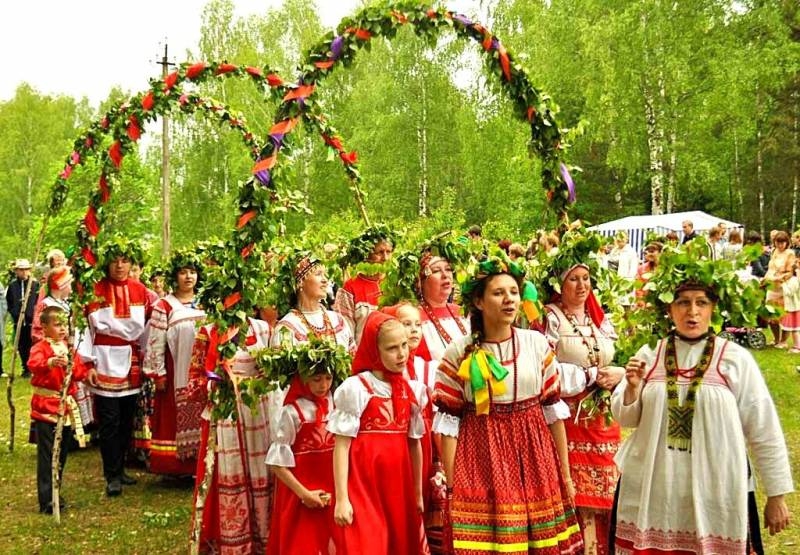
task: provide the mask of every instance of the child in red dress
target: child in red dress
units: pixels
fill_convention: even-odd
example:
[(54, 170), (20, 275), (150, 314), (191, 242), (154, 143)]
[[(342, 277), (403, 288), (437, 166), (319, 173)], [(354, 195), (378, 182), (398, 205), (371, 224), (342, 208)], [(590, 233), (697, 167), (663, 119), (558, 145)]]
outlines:
[(278, 479), (267, 550), (268, 555), (327, 555), (332, 547), (333, 519), (331, 497), (334, 487), (332, 462), (333, 458), (334, 436), (325, 429), (333, 399), (330, 392), (333, 378), (326, 370), (307, 379), (296, 375), (292, 381), (279, 415), (277, 436), (267, 452), (266, 462)]
[(336, 435), (334, 454), (334, 477), (336, 499), (333, 519), (339, 526), (336, 532), (336, 555), (417, 555), (429, 553), (422, 522), (422, 456), (420, 439), (426, 431), (420, 408), (428, 402), (424, 384), (407, 381), (403, 375), (409, 356), (407, 334), (404, 327), (396, 318), (374, 311), (368, 316), (353, 366), (353, 375), (340, 386), (335, 395), (336, 406), (328, 424), (328, 430)]
[[(55, 431), (60, 410), (69, 410), (61, 406), (61, 392), (66, 375), (68, 362), (67, 331), (67, 313), (59, 306), (48, 306), (42, 310), (40, 320), (44, 338), (35, 344), (31, 350), (28, 366), (32, 374), (31, 383), (33, 390), (31, 401), (31, 416), (36, 433), (37, 442), (37, 489), (40, 513), (53, 514), (52, 500), (53, 491), (52, 476), (52, 461)], [(59, 480), (66, 462), (68, 446), (73, 434), (68, 422), (65, 422), (59, 461)], [(84, 368), (77, 365), (73, 369), (73, 381), (70, 385), (69, 394), (73, 395), (76, 391), (75, 382), (86, 378)], [(59, 505), (65, 506), (62, 500)]]

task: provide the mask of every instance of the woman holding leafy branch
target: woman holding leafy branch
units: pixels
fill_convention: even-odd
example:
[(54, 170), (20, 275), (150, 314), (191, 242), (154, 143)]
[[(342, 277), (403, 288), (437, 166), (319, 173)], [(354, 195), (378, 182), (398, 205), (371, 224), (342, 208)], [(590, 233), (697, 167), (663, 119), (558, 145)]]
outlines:
[[(265, 321), (247, 317), (247, 331), (233, 355), (228, 360), (220, 360), (219, 347), (222, 332), (214, 325), (201, 326), (194, 343), (186, 396), (187, 403), (204, 407), (199, 442), (195, 492), (193, 502), (195, 508), (203, 490), (207, 460), (213, 459), (213, 468), (202, 513), (193, 516), (193, 536), (199, 537), (200, 553), (266, 553), (273, 484), (272, 476), (264, 462), (271, 440), (270, 418), (274, 415), (278, 401), (273, 393), (243, 395), (242, 387), (248, 379), (260, 376), (255, 357), (257, 351), (269, 347), (270, 327)], [(204, 272), (211, 284), (222, 282), (217, 272), (224, 273), (224, 266), (215, 262), (223, 255), (209, 251)], [(217, 293), (211, 286), (201, 292), (203, 306), (214, 307)], [(232, 402), (219, 405), (213, 401), (220, 398), (220, 389), (231, 387)], [(221, 372), (227, 373), (228, 379), (222, 379)]]
[(712, 319), (720, 323), (723, 311), (733, 318), (750, 317), (743, 324), (752, 326), (764, 298), (755, 282), (740, 283), (730, 261), (713, 261), (684, 251), (666, 251), (661, 257), (647, 297), (647, 307), (640, 316), (647, 317), (649, 334), (663, 337), (651, 345), (643, 345), (627, 364), (625, 378), (614, 391), (611, 410), (622, 426), (635, 428), (616, 456), (621, 473), (616, 514), (615, 544), (618, 553), (751, 553), (758, 543), (756, 535), (748, 535), (748, 448), (765, 491), (764, 523), (772, 535), (789, 525), (789, 512), (783, 496), (793, 490), (788, 455), (778, 416), (761, 372), (751, 354), (741, 346), (715, 336), (711, 327)]
[(624, 369), (613, 365), (615, 332), (593, 292), (592, 285), (593, 272), (600, 271), (596, 259), (591, 257), (602, 239), (598, 235), (576, 230), (565, 233), (558, 254), (552, 259), (551, 274), (557, 275), (561, 293), (554, 293), (546, 307), (545, 333), (558, 358), (561, 378), (561, 396), (570, 408), (571, 418), (565, 421), (571, 473), (576, 492), (575, 502), (584, 537), (586, 555), (607, 554), (611, 508), (619, 475), (614, 460), (621, 438), (619, 425), (612, 421), (610, 411), (610, 392), (624, 376)]

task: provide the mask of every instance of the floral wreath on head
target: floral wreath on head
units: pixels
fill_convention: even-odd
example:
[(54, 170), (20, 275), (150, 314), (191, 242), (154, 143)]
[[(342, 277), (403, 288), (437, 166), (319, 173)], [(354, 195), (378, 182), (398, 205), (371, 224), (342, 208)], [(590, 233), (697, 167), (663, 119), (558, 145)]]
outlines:
[(344, 253), (339, 259), (339, 263), (343, 268), (352, 267), (359, 273), (367, 275), (373, 275), (377, 273), (383, 273), (385, 270), (384, 265), (366, 262), (368, 258), (373, 251), (377, 243), (381, 241), (390, 242), (393, 246), (397, 245), (397, 235), (387, 224), (374, 224), (366, 229), (364, 232), (350, 241)]
[(126, 258), (133, 264), (137, 264), (143, 268), (147, 260), (146, 249), (142, 242), (136, 241), (121, 237), (115, 237), (107, 241), (102, 248), (102, 267), (107, 268), (109, 264), (118, 258)]
[(165, 275), (167, 282), (173, 289), (177, 289), (177, 275), (179, 271), (185, 268), (190, 268), (195, 270), (197, 274), (197, 280), (196, 287), (200, 285), (202, 278), (204, 262), (200, 251), (197, 247), (193, 249), (182, 249), (175, 252), (171, 258)]

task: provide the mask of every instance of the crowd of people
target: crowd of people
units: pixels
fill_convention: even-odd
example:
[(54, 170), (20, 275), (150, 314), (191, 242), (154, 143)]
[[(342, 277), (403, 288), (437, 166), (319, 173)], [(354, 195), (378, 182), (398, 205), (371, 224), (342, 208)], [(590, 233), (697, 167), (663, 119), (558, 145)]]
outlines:
[[(740, 231), (716, 228), (705, 238), (685, 224), (683, 242), (702, 241), (708, 249), (681, 264), (708, 264), (707, 279), (684, 280), (667, 291), (657, 289), (665, 249), (680, 249), (678, 236), (649, 239), (642, 260), (621, 232), (606, 247), (585, 249), (584, 230), (545, 233), (526, 246), (508, 241), (489, 246), (476, 225), (455, 242), (480, 244), (467, 263), (431, 242), (418, 254), (413, 293), (389, 307), (383, 302), (396, 239), (379, 226), (354, 239), (370, 248), (343, 283), (334, 285), (317, 253), (297, 250), (286, 256), (277, 279), (289, 283), (290, 293), (274, 306), (259, 306), (230, 359), (220, 360), (221, 329), (209, 321), (197, 294), (213, 256), (196, 250), (178, 251), (165, 270), (144, 284), (139, 278), (145, 255), (135, 241), (111, 241), (102, 252), (102, 270), (78, 330), (69, 303), (72, 275), (63, 253), (52, 250), (40, 292), (28, 260), (17, 260), (5, 297), (15, 322), (24, 311), (18, 346), (23, 373), (33, 384), (32, 417), (38, 452), (37, 484), (40, 513), (53, 512), (51, 464), (55, 423), (63, 417), (69, 425), (65, 437), (85, 440), (92, 426), (99, 444), (107, 497), (117, 497), (138, 481), (125, 470), (134, 446), (143, 451), (150, 473), (194, 477), (198, 530), (201, 552), (285, 555), (555, 553), (762, 553), (759, 516), (772, 535), (788, 527), (790, 518), (784, 495), (793, 491), (788, 454), (777, 413), (757, 363), (745, 348), (716, 336), (711, 326), (713, 311), (726, 308), (713, 273), (714, 260), (735, 258), (743, 243)], [(770, 247), (743, 272), (742, 279), (762, 279), (767, 302), (784, 309), (772, 332), (777, 346), (800, 350), (800, 271), (789, 235), (777, 231)], [(287, 385), (251, 399), (240, 393), (244, 379), (259, 375), (258, 354), (268, 348), (288, 352), (321, 338), (352, 356), (351, 375), (340, 383), (325, 365), (287, 375)], [(631, 293), (617, 299), (623, 310), (654, 310), (672, 323), (669, 333), (622, 361), (616, 352), (620, 334), (594, 292), (601, 272), (613, 272), (631, 283)], [(226, 374), (235, 398), (234, 416), (219, 417), (213, 408), (221, 374)], [(536, 255), (550, 278), (533, 289), (525, 260)], [(767, 501), (761, 516), (754, 507), (751, 467), (759, 474)], [(542, 310), (520, 327), (521, 306), (533, 290)], [(69, 367), (72, 378), (66, 407), (59, 402)], [(623, 442), (621, 427), (635, 429)], [(761, 241), (749, 233), (744, 243)]]

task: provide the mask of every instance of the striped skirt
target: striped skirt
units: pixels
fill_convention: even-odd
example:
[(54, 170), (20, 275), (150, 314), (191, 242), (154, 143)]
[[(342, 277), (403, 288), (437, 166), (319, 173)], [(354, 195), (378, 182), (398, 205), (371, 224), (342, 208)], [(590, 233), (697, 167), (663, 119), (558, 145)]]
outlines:
[(574, 509), (569, 502), (561, 474), (555, 445), (537, 398), (510, 404), (492, 404), (490, 415), (481, 417), (469, 411), (461, 421), (456, 453), (451, 513), (454, 553), (461, 555), (503, 553), (570, 554), (583, 552), (582, 536)]

